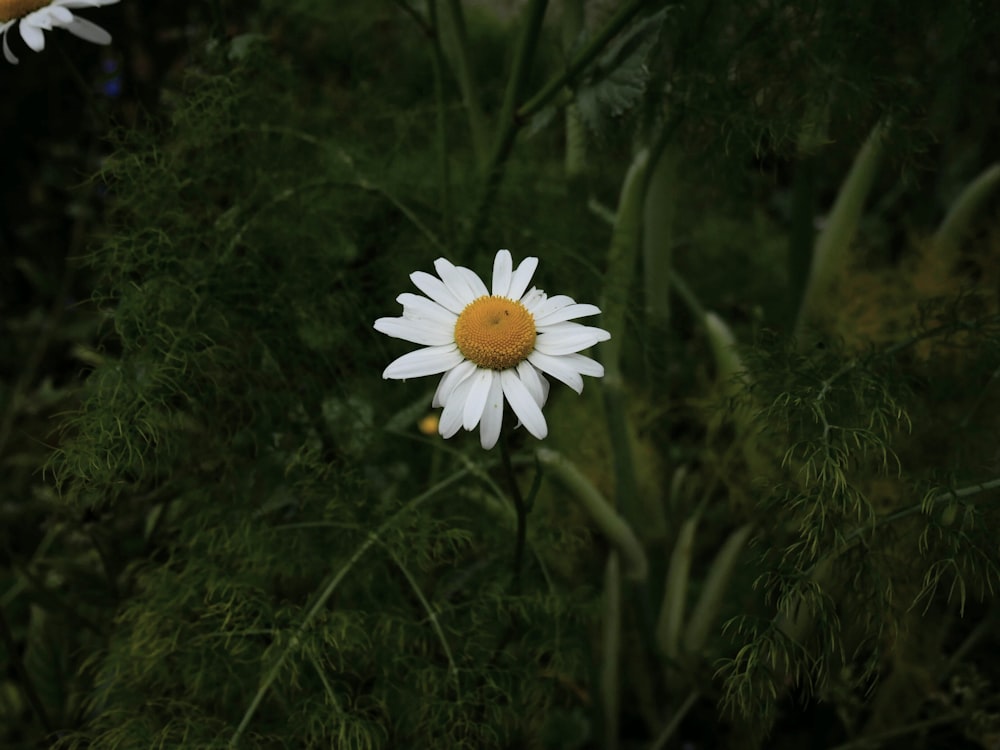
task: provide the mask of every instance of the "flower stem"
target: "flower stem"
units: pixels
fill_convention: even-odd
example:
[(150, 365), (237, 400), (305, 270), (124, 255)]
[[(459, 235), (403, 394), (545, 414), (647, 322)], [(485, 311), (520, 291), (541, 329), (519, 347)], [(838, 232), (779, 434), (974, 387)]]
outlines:
[(523, 92), (539, 41), (543, 17), (549, 0), (531, 0), (523, 12), (523, 24), (514, 49), (512, 67), (509, 75), (502, 106), (498, 118), (498, 126), (491, 152), (485, 168), (483, 188), (475, 212), (471, 231), (462, 249), (469, 252), (477, 243), (502, 180), (506, 163), (514, 144), (517, 134), (524, 122), (518, 115), (517, 103)]
[(502, 462), (510, 489), (510, 494), (515, 507), (517, 518), (517, 526), (513, 570), (513, 583), (512, 588), (515, 595), (520, 593), (524, 551), (526, 542), (526, 531), (527, 509), (514, 472), (511, 460), (509, 445), (509, 432), (505, 429), (501, 436), (500, 445)]

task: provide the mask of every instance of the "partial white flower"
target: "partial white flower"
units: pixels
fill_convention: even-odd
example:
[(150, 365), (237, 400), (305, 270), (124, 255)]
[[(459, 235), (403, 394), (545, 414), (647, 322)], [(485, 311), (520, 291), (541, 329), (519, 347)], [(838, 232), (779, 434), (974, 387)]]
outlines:
[(19, 60), (11, 51), (7, 37), (14, 24), (18, 24), (18, 30), (26, 45), (35, 52), (41, 52), (45, 46), (44, 32), (57, 28), (63, 28), (78, 37), (95, 44), (108, 45), (112, 38), (106, 30), (87, 20), (72, 13), (70, 9), (97, 7), (114, 4), (120, 0), (0, 0), (0, 35), (5, 59), (12, 64), (18, 64)]
[(409, 276), (417, 288), (427, 296), (405, 293), (396, 298), (403, 307), (403, 317), (377, 319), (373, 328), (385, 334), (425, 346), (393, 361), (382, 374), (385, 379), (403, 379), (444, 373), (432, 401), (433, 407), (444, 407), (439, 422), (440, 435), (450, 439), (461, 427), (471, 431), (479, 425), (482, 448), (489, 449), (497, 443), (502, 424), (504, 399), (527, 430), (538, 439), (546, 438), (547, 426), (542, 410), (549, 392), (548, 374), (581, 393), (584, 375), (603, 377), (604, 366), (578, 352), (611, 337), (606, 330), (569, 321), (601, 313), (595, 305), (579, 304), (564, 294), (549, 298), (543, 291), (528, 287), (539, 260), (529, 256), (514, 270), (510, 253), (505, 248), (496, 254), (490, 290), (475, 272), (440, 258), (434, 263), (438, 276), (418, 271)]

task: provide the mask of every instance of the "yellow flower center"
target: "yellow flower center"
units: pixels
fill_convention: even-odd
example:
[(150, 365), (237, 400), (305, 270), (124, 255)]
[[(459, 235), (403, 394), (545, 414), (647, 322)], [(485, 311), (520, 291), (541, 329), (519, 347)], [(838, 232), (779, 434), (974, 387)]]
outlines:
[(484, 296), (473, 301), (462, 310), (455, 325), (454, 336), (460, 351), (468, 359), (480, 367), (496, 370), (502, 370), (514, 367), (527, 358), (534, 348), (536, 337), (535, 321), (531, 314), (519, 301), (497, 296)]
[(21, 18), (34, 11), (49, 5), (51, 0), (0, 0), (0, 23)]

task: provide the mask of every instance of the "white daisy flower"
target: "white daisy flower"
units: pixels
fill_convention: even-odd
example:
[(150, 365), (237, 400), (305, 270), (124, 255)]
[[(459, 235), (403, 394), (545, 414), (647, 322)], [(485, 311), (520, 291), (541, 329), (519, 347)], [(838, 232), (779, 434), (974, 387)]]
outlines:
[(427, 296), (405, 293), (396, 298), (403, 306), (403, 317), (378, 319), (373, 326), (378, 332), (426, 346), (396, 359), (382, 372), (385, 379), (404, 379), (443, 373), (431, 406), (443, 407), (438, 428), (443, 437), (450, 438), (462, 427), (469, 431), (480, 425), (481, 444), (486, 450), (496, 445), (501, 429), (505, 399), (521, 423), (535, 438), (544, 439), (548, 429), (542, 410), (549, 391), (548, 374), (581, 393), (584, 375), (603, 377), (604, 366), (578, 352), (611, 337), (606, 330), (569, 321), (601, 313), (595, 305), (577, 303), (564, 294), (549, 298), (543, 291), (528, 287), (539, 260), (534, 257), (525, 258), (514, 271), (510, 253), (504, 248), (495, 256), (491, 289), (472, 271), (440, 258), (434, 264), (440, 278), (418, 271), (409, 276), (417, 288)]
[(78, 37), (95, 44), (108, 45), (112, 38), (106, 30), (83, 18), (74, 15), (70, 9), (96, 7), (114, 4), (120, 0), (0, 0), (0, 35), (5, 59), (12, 64), (18, 64), (19, 60), (11, 51), (7, 37), (14, 24), (18, 24), (21, 37), (29, 48), (36, 52), (43, 51), (45, 44), (44, 32), (57, 28), (63, 28)]

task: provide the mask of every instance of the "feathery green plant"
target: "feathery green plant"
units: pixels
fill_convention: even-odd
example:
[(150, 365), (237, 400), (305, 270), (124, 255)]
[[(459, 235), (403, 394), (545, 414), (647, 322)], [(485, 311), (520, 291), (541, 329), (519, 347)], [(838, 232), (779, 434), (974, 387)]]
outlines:
[[(941, 256), (917, 254), (894, 266), (856, 251), (878, 246), (868, 227), (908, 218), (879, 192), (935, 138), (962, 139), (927, 114), (937, 86), (912, 67), (930, 53), (938, 63), (989, 38), (975, 5), (833, 3), (571, 3), (554, 41), (550, 4), (532, 0), (512, 22), (459, 4), (263, 2), (256, 32), (211, 43), (164, 94), (162, 120), (112, 133), (113, 150), (97, 179), (111, 200), (107, 227), (87, 259), (104, 330), (46, 471), (46, 538), (0, 591), (6, 681), (0, 684), (0, 721), (34, 710), (58, 747), (603, 748), (726, 743), (801, 746), (787, 724), (801, 720), (819, 727), (815, 747), (890, 745), (932, 730), (986, 744), (998, 725), (997, 669), (978, 657), (996, 643), (997, 523), (996, 411), (1000, 348), (994, 238), (969, 232), (996, 181), (989, 170), (951, 208), (929, 250), (981, 260), (982, 284), (965, 290), (957, 262), (933, 286), (923, 283)], [(426, 386), (388, 388), (378, 377), (392, 347), (371, 330), (411, 272), (444, 255), (475, 268), (505, 245), (519, 255), (543, 255), (562, 293), (603, 298), (605, 379), (571, 402), (555, 386), (546, 405), (552, 448), (513, 431), (502, 456), (416, 426), (430, 412)], [(790, 163), (808, 152), (811, 187), (834, 192), (861, 150), (816, 246), (813, 280), (792, 294), (819, 329), (812, 347), (785, 313), (787, 227)], [(81, 629), (73, 650), (54, 648), (70, 624)], [(882, 31), (886, 12), (899, 19), (891, 44)], [(825, 137), (803, 147), (821, 112)]]

